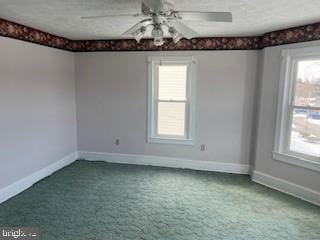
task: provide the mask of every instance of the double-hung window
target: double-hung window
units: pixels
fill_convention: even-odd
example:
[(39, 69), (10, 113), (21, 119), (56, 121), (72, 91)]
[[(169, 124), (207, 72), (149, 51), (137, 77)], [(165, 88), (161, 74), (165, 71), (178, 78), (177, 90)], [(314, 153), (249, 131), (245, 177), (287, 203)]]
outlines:
[(148, 57), (148, 75), (149, 79), (148, 84), (148, 142), (163, 143), (186, 144), (193, 144), (194, 136), (193, 137), (194, 115), (194, 97), (195, 91), (194, 86), (195, 68), (196, 60), (192, 57)]
[(277, 123), (275, 136), (274, 157), (275, 159), (307, 168), (320, 171), (320, 47), (283, 50), (282, 55), (283, 58), (278, 101)]

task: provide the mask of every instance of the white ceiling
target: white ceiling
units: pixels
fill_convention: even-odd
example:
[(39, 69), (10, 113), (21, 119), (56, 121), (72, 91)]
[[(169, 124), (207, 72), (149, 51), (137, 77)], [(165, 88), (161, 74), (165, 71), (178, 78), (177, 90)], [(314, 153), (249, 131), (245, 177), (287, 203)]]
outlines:
[[(131, 18), (127, 17), (121, 18), (112, 18), (89, 20), (82, 20), (80, 16), (86, 16), (108, 14), (116, 14), (139, 13), (141, 2), (138, 0), (0, 0), (0, 18), (2, 18), (16, 22), (60, 36), (76, 40), (85, 39), (105, 39), (120, 38), (120, 34), (125, 31), (141, 19), (137, 18)], [(176, 10), (220, 11), (231, 11), (233, 14), (233, 23), (191, 22), (186, 23), (195, 30), (202, 36), (244, 36), (259, 35), (270, 31), (317, 22), (320, 22), (320, 0), (175, 0)]]

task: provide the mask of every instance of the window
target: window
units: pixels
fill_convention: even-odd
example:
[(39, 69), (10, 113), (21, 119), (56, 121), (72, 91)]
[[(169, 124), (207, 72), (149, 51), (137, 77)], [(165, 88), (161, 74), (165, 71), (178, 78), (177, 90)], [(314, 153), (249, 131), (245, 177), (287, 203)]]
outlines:
[(274, 158), (278, 160), (316, 170), (320, 170), (320, 47), (311, 47), (313, 48), (293, 49), (283, 51), (282, 69), (279, 93), (278, 104), (277, 123), (275, 137)]
[(193, 131), (194, 119), (193, 115), (194, 107), (194, 85), (195, 59), (192, 57), (182, 57), (178, 58), (174, 57), (149, 57), (148, 60), (149, 82), (148, 93), (148, 141), (158, 143), (192, 144), (193, 144)]

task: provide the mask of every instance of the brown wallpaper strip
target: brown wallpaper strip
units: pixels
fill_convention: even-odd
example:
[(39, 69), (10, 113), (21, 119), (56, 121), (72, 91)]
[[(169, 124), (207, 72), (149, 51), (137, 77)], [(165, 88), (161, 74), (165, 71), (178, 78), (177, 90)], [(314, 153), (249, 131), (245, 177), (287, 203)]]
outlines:
[(315, 23), (313, 24), (312, 24), (281, 30), (271, 32), (264, 34), (262, 40), (261, 44), (262, 48), (279, 45), (289, 44), (292, 43), (305, 42), (309, 41), (320, 40), (320, 23)]
[(56, 36), (39, 30), (35, 29), (19, 24), (15, 23), (2, 19), (0, 19), (0, 36), (1, 36), (18, 39), (51, 47), (72, 51), (71, 47), (71, 43), (73, 41), (62, 37), (60, 37)]
[(160, 47), (154, 46), (152, 39), (142, 39), (139, 44), (134, 40), (113, 40), (79, 41), (74, 41), (72, 44), (74, 51), (153, 51), (188, 50), (240, 50), (249, 49), (251, 50), (260, 48), (261, 37), (230, 37), (228, 38), (195, 38), (191, 40), (183, 39), (176, 44), (170, 39), (165, 39), (165, 43)]
[(19, 24), (2, 19), (0, 19), (0, 36), (8, 37), (22, 40), (47, 46), (76, 52), (93, 51), (159, 51), (182, 50), (251, 50), (260, 49), (266, 47), (307, 41), (320, 40), (320, 23), (311, 24), (303, 26), (267, 33), (262, 36), (252, 37), (217, 37), (195, 38), (190, 40), (184, 39), (175, 44), (171, 39), (165, 39), (165, 43), (163, 46), (159, 47), (154, 46), (151, 39), (144, 39), (139, 43), (132, 39), (106, 40), (84, 40), (76, 41), (57, 36)]

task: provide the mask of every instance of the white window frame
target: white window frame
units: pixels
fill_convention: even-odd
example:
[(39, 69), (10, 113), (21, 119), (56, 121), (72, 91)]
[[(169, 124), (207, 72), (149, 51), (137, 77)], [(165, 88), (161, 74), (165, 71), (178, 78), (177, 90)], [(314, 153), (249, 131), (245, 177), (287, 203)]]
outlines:
[[(180, 144), (185, 145), (194, 145), (194, 132), (195, 118), (194, 114), (195, 110), (195, 98), (196, 64), (196, 58), (192, 56), (176, 57), (170, 57), (159, 56), (155, 57), (148, 57), (148, 118), (147, 141), (150, 143)], [(157, 81), (156, 77), (157, 66), (162, 64), (177, 65), (182, 64), (187, 65), (187, 91), (186, 110), (186, 116), (185, 129), (186, 136), (182, 137), (175, 136), (161, 135), (156, 135), (156, 121), (155, 116), (157, 112), (157, 108), (156, 99)], [(182, 102), (180, 101), (170, 101), (171, 102)]]
[(281, 73), (279, 86), (279, 90), (277, 112), (275, 135), (273, 157), (276, 160), (317, 171), (320, 171), (320, 158), (318, 157), (297, 152), (290, 150), (290, 136), (292, 124), (292, 114), (293, 108), (302, 108), (299, 106), (294, 106), (293, 99), (295, 89), (296, 73), (294, 70), (296, 69), (296, 64), (301, 60), (305, 60), (320, 59), (320, 47), (316, 47), (314, 47), (291, 49), (286, 49), (282, 50), (282, 56)]

